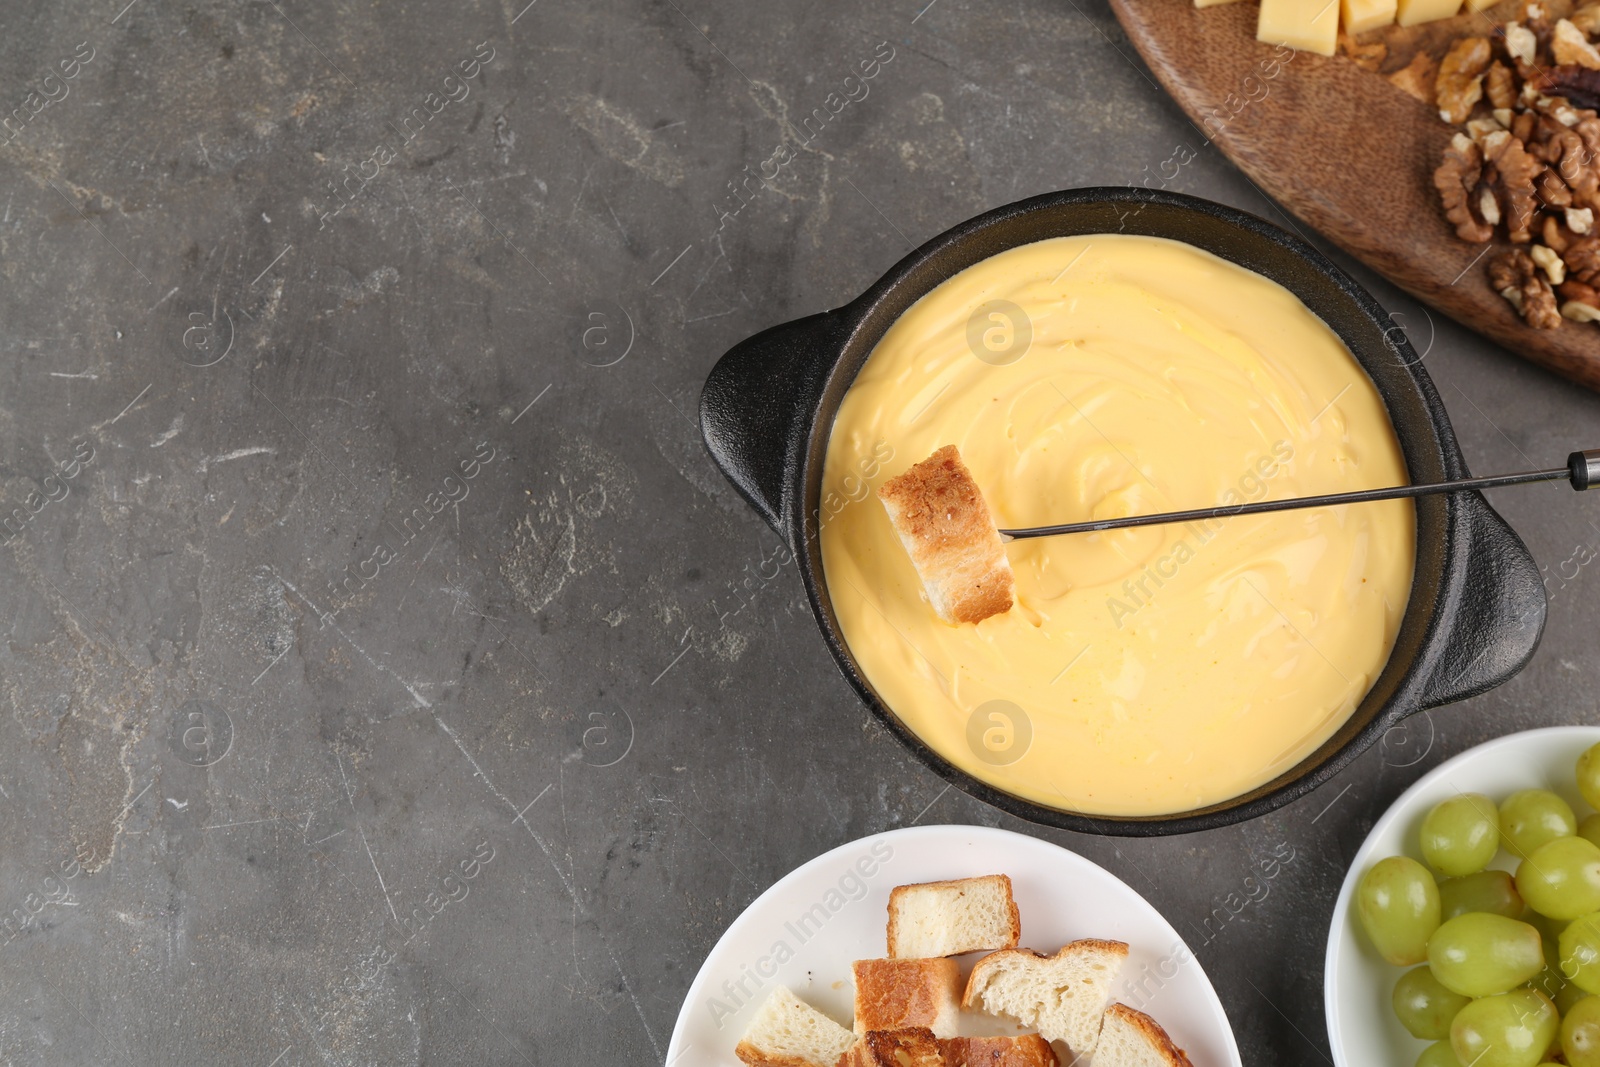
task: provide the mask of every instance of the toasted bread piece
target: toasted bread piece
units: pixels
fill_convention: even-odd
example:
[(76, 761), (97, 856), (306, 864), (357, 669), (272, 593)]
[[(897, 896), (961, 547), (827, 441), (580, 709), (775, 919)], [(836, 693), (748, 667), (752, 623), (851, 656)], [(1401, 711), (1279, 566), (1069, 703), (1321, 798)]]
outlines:
[(946, 446), (881, 486), (878, 493), (928, 595), (931, 604), (940, 619), (953, 624), (974, 623), (1011, 609), (1014, 601), (1014, 577), (1005, 549), (981, 493), (954, 445)]
[(1184, 1050), (1174, 1044), (1163, 1028), (1148, 1015), (1119, 1003), (1113, 1003), (1105, 1011), (1095, 1058), (1096, 1067), (1193, 1067)]
[(840, 1060), (837, 1067), (1058, 1067), (1058, 1060), (1048, 1042), (1038, 1035), (1030, 1034), (1011, 1037), (987, 1037), (936, 1039), (927, 1028), (902, 1028), (893, 1030), (869, 1031)]
[(854, 1046), (839, 1059), (836, 1067), (947, 1067), (940, 1044), (929, 1029), (920, 1027), (888, 1030), (867, 1031)]
[(939, 1042), (947, 1067), (1058, 1067), (1058, 1060), (1050, 1044), (1037, 1034), (1026, 1034), (1012, 1037), (987, 1037), (955, 1038)]
[(1014, 948), (1020, 939), (1020, 917), (1012, 895), (1012, 883), (1004, 874), (901, 886), (892, 889), (888, 906), (887, 949), (891, 958), (920, 958), (957, 955), (965, 952)]
[(927, 959), (875, 959), (855, 961), (852, 966), (855, 987), (854, 1028), (859, 1035), (876, 1030), (893, 1030), (911, 1027), (927, 1027), (938, 1037), (949, 1037), (955, 1033), (961, 993), (959, 968), (955, 960), (946, 958)]
[(1122, 942), (1087, 939), (1067, 944), (1052, 958), (1024, 949), (1010, 949), (988, 955), (977, 963), (970, 976), (962, 1004), (967, 1008), (980, 1007), (988, 1013), (1012, 1018), (1037, 1031), (1048, 1041), (1065, 1041), (1077, 1056), (1094, 1055), (1111, 986), (1127, 956), (1128, 946)]
[(735, 1051), (739, 1059), (752, 1067), (833, 1067), (855, 1042), (855, 1034), (800, 1000), (787, 988), (780, 986), (773, 991), (759, 1009)]

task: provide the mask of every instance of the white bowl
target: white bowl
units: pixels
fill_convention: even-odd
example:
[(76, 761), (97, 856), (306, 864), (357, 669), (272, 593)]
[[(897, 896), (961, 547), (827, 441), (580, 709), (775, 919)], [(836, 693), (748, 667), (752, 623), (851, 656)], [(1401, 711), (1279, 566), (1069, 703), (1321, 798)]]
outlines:
[[(1423, 819), (1435, 803), (1461, 793), (1482, 793), (1499, 802), (1518, 789), (1543, 788), (1554, 792), (1571, 804), (1581, 818), (1589, 809), (1576, 788), (1575, 767), (1579, 755), (1600, 740), (1600, 726), (1565, 726), (1515, 733), (1469, 749), (1435, 768), (1403, 793), (1374, 826), (1348, 870), (1333, 913), (1325, 963), (1325, 1009), (1333, 1059), (1337, 1067), (1371, 1067), (1378, 1064), (1411, 1065), (1429, 1043), (1412, 1037), (1397, 1020), (1390, 1005), (1393, 986), (1406, 969), (1383, 962), (1359, 926), (1353, 900), (1361, 878), (1376, 861), (1401, 853), (1422, 862), (1419, 833)], [(1514, 861), (1503, 849), (1490, 867), (1513, 871)]]
[[(1095, 863), (1055, 845), (1008, 831), (974, 826), (928, 826), (886, 832), (843, 845), (795, 869), (756, 899), (729, 927), (703, 964), (683, 1004), (666, 1056), (667, 1067), (740, 1067), (733, 1050), (762, 1000), (779, 984), (848, 1027), (852, 1009), (851, 962), (886, 955), (887, 897), (896, 885), (1000, 873), (1010, 876), (1022, 926), (1021, 945), (1050, 953), (1073, 939), (1093, 937), (1125, 941), (1131, 950), (1112, 996), (1153, 1016), (1198, 1066), (1217, 1067), (1242, 1064), (1234, 1036), (1212, 985), (1173, 927), (1133, 889)], [(1008, 1032), (980, 1018), (964, 1017), (964, 1032)], [(964, 974), (977, 955), (962, 961)]]

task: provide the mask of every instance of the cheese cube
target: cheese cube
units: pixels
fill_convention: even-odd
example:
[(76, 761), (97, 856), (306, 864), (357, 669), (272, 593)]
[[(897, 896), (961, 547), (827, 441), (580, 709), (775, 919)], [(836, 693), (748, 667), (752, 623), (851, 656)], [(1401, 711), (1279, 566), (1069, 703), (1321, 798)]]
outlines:
[(1397, 22), (1402, 26), (1409, 26), (1456, 16), (1462, 5), (1461, 0), (1399, 0)]
[(1261, 0), (1258, 22), (1257, 40), (1271, 44), (1284, 44), (1298, 49), (1330, 56), (1335, 52), (1340, 14), (1338, 0)]
[(1392, 24), (1395, 19), (1397, 8), (1396, 0), (1342, 0), (1343, 28), (1346, 33), (1354, 35)]

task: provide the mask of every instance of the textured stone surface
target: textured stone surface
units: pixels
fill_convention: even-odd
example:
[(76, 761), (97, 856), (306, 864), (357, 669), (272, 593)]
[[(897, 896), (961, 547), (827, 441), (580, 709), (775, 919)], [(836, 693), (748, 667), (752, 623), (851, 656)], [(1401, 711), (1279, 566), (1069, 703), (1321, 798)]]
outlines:
[[(0, 38), (0, 102), (26, 116), (29, 90), (58, 96), (0, 148), (0, 511), (19, 507), (51, 471), (73, 472), (0, 553), (0, 912), (26, 918), (0, 949), (0, 1063), (660, 1063), (687, 984), (723, 928), (766, 886), (812, 855), (864, 834), (917, 822), (972, 822), (1032, 831), (1093, 858), (1144, 892), (1199, 949), (1252, 1063), (1317, 1062), (1326, 1048), (1320, 985), (1325, 926), (1343, 868), (1376, 816), (1423, 769), (1471, 744), (1519, 727), (1594, 720), (1595, 575), (1575, 562), (1600, 548), (1592, 502), (1512, 490), (1494, 498), (1551, 573), (1551, 623), (1536, 662), (1511, 684), (1393, 735), (1328, 788), (1254, 824), (1179, 839), (1127, 842), (1032, 830), (944, 786), (871, 722), (828, 660), (792, 568), (768, 579), (777, 542), (705, 458), (693, 418), (700, 382), (721, 351), (758, 328), (846, 301), (919, 241), (985, 208), (1056, 187), (1150, 181), (1279, 217), (1154, 88), (1101, 2), (878, 4), (630, 0), (377, 4), (69, 1), (8, 5)], [(1469, 335), (1356, 269), (1415, 336), (1476, 470), (1518, 469), (1600, 441), (1596, 400)], [(791, 130), (884, 41), (894, 50), (869, 87), (802, 145)], [(1296, 855), (1260, 901), (1204, 931), (1261, 855), (1286, 843)], [(794, 159), (747, 205), (728, 185), (786, 145)], [(469, 81), (444, 79), (475, 54), (489, 57)], [(44, 76), (93, 49), (72, 80)]]

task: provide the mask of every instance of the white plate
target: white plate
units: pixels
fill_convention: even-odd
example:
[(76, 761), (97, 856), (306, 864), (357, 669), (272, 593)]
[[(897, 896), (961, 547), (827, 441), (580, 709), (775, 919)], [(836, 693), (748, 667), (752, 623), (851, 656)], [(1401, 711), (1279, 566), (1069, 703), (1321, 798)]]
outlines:
[[(843, 845), (799, 867), (762, 894), (731, 925), (709, 955), (691, 987), (675, 1027), (666, 1060), (667, 1067), (740, 1067), (733, 1050), (763, 998), (779, 984), (848, 1027), (852, 1014), (851, 962), (886, 955), (887, 897), (896, 885), (1000, 873), (1010, 876), (1022, 924), (1022, 945), (1048, 953), (1077, 938), (1094, 937), (1128, 942), (1131, 952), (1113, 996), (1155, 1018), (1200, 1067), (1242, 1064), (1235, 1040), (1215, 991), (1178, 934), (1141, 895), (1092, 862), (1055, 845), (1008, 831), (974, 826), (928, 826), (890, 831)], [(964, 960), (964, 974), (979, 956)]]
[[(1411, 1064), (1429, 1043), (1412, 1037), (1395, 1018), (1390, 1003), (1393, 986), (1405, 969), (1389, 965), (1379, 957), (1360, 928), (1352, 903), (1361, 876), (1380, 859), (1400, 853), (1422, 861), (1419, 843), (1420, 826), (1428, 811), (1439, 801), (1463, 792), (1484, 794), (1499, 802), (1517, 789), (1548, 788), (1568, 801), (1581, 818), (1588, 809), (1575, 784), (1575, 764), (1582, 751), (1600, 741), (1600, 726), (1564, 726), (1515, 733), (1472, 748), (1441, 764), (1409, 788), (1377, 822), (1351, 864), (1333, 912), (1325, 965), (1325, 1007), (1332, 1054), (1337, 1067), (1369, 1067), (1374, 1064)], [(1490, 867), (1514, 870), (1511, 859), (1503, 849)]]

